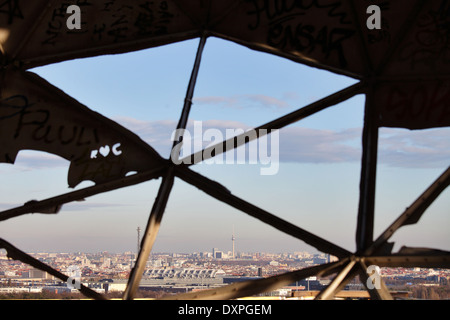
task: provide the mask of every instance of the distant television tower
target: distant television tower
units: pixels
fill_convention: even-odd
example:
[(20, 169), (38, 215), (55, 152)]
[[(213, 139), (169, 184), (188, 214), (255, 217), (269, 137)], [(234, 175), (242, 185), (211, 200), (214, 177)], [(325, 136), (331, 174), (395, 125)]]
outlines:
[(235, 256), (235, 242), (234, 229), (234, 225), (233, 227), (233, 231), (231, 241), (232, 239), (232, 257), (234, 260)]

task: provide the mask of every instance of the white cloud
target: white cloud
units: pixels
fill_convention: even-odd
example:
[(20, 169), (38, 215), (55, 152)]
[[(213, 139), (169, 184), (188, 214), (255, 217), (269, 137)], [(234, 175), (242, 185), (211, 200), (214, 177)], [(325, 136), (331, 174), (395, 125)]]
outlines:
[(293, 94), (288, 93), (281, 99), (261, 94), (255, 94), (235, 95), (227, 97), (223, 96), (213, 96), (199, 97), (194, 99), (194, 102), (199, 105), (205, 104), (210, 105), (216, 105), (227, 108), (243, 109), (246, 108), (269, 108), (277, 110), (282, 109), (288, 108), (289, 104), (285, 101), (288, 97), (292, 98)]
[(380, 131), (379, 146), (379, 155), (380, 161), (388, 164), (392, 166), (405, 167), (445, 167), (450, 165), (450, 129), (445, 128), (411, 131), (403, 129), (382, 128)]
[(350, 129), (338, 131), (306, 128), (298, 127), (289, 127), (282, 130), (280, 134), (280, 161), (307, 163), (323, 163), (346, 162), (355, 162), (360, 161), (361, 157), (360, 137), (361, 133), (361, 129)]

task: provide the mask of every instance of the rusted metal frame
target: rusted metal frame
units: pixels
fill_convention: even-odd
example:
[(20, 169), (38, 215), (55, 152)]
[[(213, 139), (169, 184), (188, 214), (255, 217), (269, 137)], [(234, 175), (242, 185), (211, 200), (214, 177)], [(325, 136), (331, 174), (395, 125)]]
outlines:
[(363, 82), (359, 82), (353, 85), (335, 93), (315, 102), (281, 117), (255, 128), (256, 134), (248, 136), (245, 132), (237, 136), (224, 141), (187, 156), (179, 161), (187, 165), (191, 165), (211, 158), (211, 151), (214, 150), (215, 152), (213, 156), (232, 150), (244, 144), (259, 138), (267, 134), (270, 134), (271, 130), (279, 129), (299, 121), (327, 108), (347, 100), (356, 95), (363, 92), (365, 85)]
[(383, 280), (381, 277), (378, 280), (377, 284), (379, 284), (379, 288), (378, 286), (374, 286), (373, 288), (369, 288), (368, 286), (368, 282), (372, 280), (370, 277), (371, 275), (368, 274), (368, 267), (366, 263), (365, 262), (365, 258), (359, 260), (359, 264), (361, 269), (360, 276), (360, 278), (363, 284), (368, 292), (370, 296), (373, 300), (394, 300)]
[(170, 193), (173, 186), (174, 179), (173, 168), (169, 168), (166, 175), (163, 179), (156, 199), (153, 206), (140, 247), (140, 251), (130, 275), (126, 289), (123, 295), (123, 300), (132, 300), (136, 293), (149, 256), (157, 236)]
[(363, 136), (363, 149), (361, 165), (360, 186), (360, 196), (357, 222), (356, 241), (357, 253), (366, 250), (372, 243), (373, 239), (374, 217), (377, 161), (378, 145), (378, 132), (379, 128), (377, 122), (376, 111), (373, 104), (372, 94), (374, 90), (373, 85), (366, 96), (365, 113)]
[[(162, 182), (156, 199), (153, 206), (141, 244), (139, 253), (134, 267), (131, 272), (126, 289), (123, 295), (123, 300), (129, 300), (133, 299), (137, 291), (149, 256), (157, 236), (163, 216), (174, 181), (174, 168), (170, 165)], [(193, 68), (188, 86), (184, 103), (180, 118), (177, 127), (177, 132), (186, 128), (192, 103), (192, 99), (201, 61), (202, 54), (204, 49), (207, 37), (203, 35), (200, 40)], [(178, 141), (174, 141), (173, 149), (182, 142), (183, 135), (181, 133)]]
[(422, 195), (415, 200), (410, 207), (409, 207), (384, 231), (364, 253), (365, 256), (371, 255), (382, 247), (395, 232), (402, 226), (417, 223), (425, 211), (450, 184), (450, 166), (422, 193)]
[(175, 173), (177, 177), (194, 186), (220, 201), (225, 203), (251, 216), (260, 220), (285, 233), (303, 241), (308, 244), (323, 252), (329, 253), (337, 257), (342, 258), (350, 256), (350, 252), (305, 230), (286, 221), (232, 194), (224, 186), (201, 175), (193, 171), (186, 167), (180, 165), (175, 168)]
[[(342, 290), (343, 290), (346, 285), (356, 277), (359, 276), (360, 281), (363, 283), (367, 283), (368, 278), (369, 278), (367, 274), (367, 267), (361, 266), (360, 261), (366, 259), (363, 257), (356, 257), (358, 263), (355, 264), (353, 268), (345, 278), (340, 284), (335, 291), (335, 294), (337, 294)], [(371, 292), (366, 286), (366, 290), (368, 290), (368, 292), (372, 299), (377, 300), (381, 299), (380, 295), (378, 295), (378, 293)], [(382, 279), (381, 280), (381, 285), (385, 286), (385, 285)], [(387, 298), (389, 298), (388, 295)]]
[(279, 288), (314, 275), (319, 276), (323, 276), (334, 273), (336, 269), (341, 267), (343, 264), (348, 263), (348, 259), (343, 259), (341, 261), (315, 266), (262, 279), (239, 282), (216, 289), (204, 290), (202, 291), (176, 295), (169, 295), (161, 298), (160, 300), (227, 300), (251, 296)]
[(180, 118), (177, 127), (178, 141), (175, 138), (173, 145), (171, 155), (172, 160), (178, 161), (179, 157), (179, 152), (173, 152), (174, 150), (178, 150), (177, 146), (181, 144), (183, 139), (183, 133), (186, 128), (192, 104), (192, 101), (195, 87), (201, 62), (202, 55), (207, 39), (207, 35), (203, 34), (200, 40), (197, 52), (193, 69), (191, 75), (186, 94), (184, 104)]
[[(49, 266), (20, 250), (8, 242), (0, 238), (0, 248), (4, 248), (7, 252), (7, 256), (12, 259), (20, 261), (50, 274), (63, 281), (67, 282), (69, 278), (67, 275), (65, 275)], [(97, 300), (107, 300), (107, 298), (93, 290), (87, 287), (80, 283), (80, 292), (87, 297)]]
[(356, 260), (351, 258), (347, 265), (344, 266), (338, 273), (329, 285), (323, 290), (315, 297), (315, 300), (327, 300), (332, 299), (335, 295), (337, 293), (340, 291), (340, 286), (341, 284), (349, 274), (353, 268), (356, 262)]
[(345, 288), (346, 285), (356, 277), (357, 277), (360, 272), (360, 268), (358, 264), (355, 264), (351, 270), (340, 283), (336, 288), (334, 292), (334, 295), (336, 295)]
[[(421, 257), (428, 256), (449, 256), (450, 258), (450, 252), (448, 251), (437, 249), (416, 247), (412, 247), (402, 246), (400, 250), (394, 254), (392, 255), (397, 256), (423, 256)], [(374, 254), (374, 256), (379, 255), (377, 256), (382, 256), (382, 254)]]
[[(350, 255), (350, 252), (335, 245), (283, 220), (245, 201), (234, 196), (224, 187), (194, 172), (185, 170), (180, 165), (177, 169), (177, 176), (187, 182), (196, 186), (203, 191), (219, 200), (228, 204), (284, 232), (302, 240), (315, 247), (321, 251), (330, 253), (338, 257), (345, 257)], [(356, 84), (291, 113), (256, 128), (257, 137), (260, 137), (260, 129), (265, 129), (269, 130), (278, 129), (298, 121), (333, 105), (346, 100), (361, 92), (364, 86), (362, 82)], [(225, 152), (250, 141), (246, 139), (238, 139), (240, 136), (222, 142), (222, 148), (217, 148), (220, 143), (210, 148)], [(197, 162), (204, 160), (203, 153), (209, 149), (205, 149), (181, 160), (183, 163), (194, 164)], [(238, 144), (239, 140), (244, 143)], [(214, 154), (216, 157), (219, 153)]]
[(371, 289), (367, 287), (367, 283), (373, 279), (369, 279), (370, 275), (368, 273), (367, 265), (374, 265), (380, 267), (414, 267), (437, 268), (450, 268), (450, 253), (445, 254), (445, 253), (438, 255), (400, 255), (378, 256), (370, 256), (361, 258), (360, 262), (361, 268), (360, 279), (365, 286), (372, 299), (378, 299), (389, 300), (393, 299), (382, 278), (379, 281), (380, 287)]
[(18, 216), (31, 213), (37, 213), (48, 208), (53, 207), (75, 201), (78, 201), (97, 194), (137, 184), (154, 179), (162, 175), (167, 166), (162, 166), (140, 173), (97, 185), (70, 192), (65, 194), (39, 201), (27, 204), (0, 212), (0, 221), (6, 220)]
[(450, 254), (443, 254), (441, 255), (398, 255), (378, 256), (374, 256), (364, 257), (365, 262), (370, 265), (376, 265), (382, 267), (412, 267), (435, 268), (450, 268)]

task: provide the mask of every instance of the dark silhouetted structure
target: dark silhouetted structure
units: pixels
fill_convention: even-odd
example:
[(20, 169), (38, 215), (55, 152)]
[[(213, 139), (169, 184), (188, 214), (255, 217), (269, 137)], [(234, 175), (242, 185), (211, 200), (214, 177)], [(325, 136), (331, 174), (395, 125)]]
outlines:
[[(213, 197), (302, 241), (323, 252), (336, 256), (339, 260), (273, 277), (235, 284), (210, 291), (195, 292), (168, 298), (228, 299), (257, 294), (313, 276), (337, 274), (332, 282), (317, 295), (316, 299), (331, 299), (350, 281), (358, 275), (365, 285), (371, 276), (367, 271), (368, 265), (391, 266), (450, 267), (449, 253), (430, 249), (403, 248), (395, 254), (388, 240), (402, 226), (416, 223), (431, 204), (450, 183), (450, 167), (377, 238), (373, 236), (375, 189), (379, 127), (422, 129), (450, 126), (450, 3), (446, 1), (403, 0), (391, 1), (373, 1), (339, 0), (335, 1), (199, 0), (78, 1), (81, 17), (80, 29), (76, 28), (76, 11), (67, 11), (67, 0), (3, 1), (0, 14), (0, 161), (13, 164), (19, 151), (27, 148), (56, 154), (70, 161), (68, 183), (71, 188), (86, 180), (96, 182), (93, 186), (0, 212), (0, 220), (7, 220), (24, 214), (55, 212), (52, 208), (97, 194), (162, 177), (162, 181), (143, 236), (138, 257), (129, 279), (123, 299), (133, 299), (150, 253), (175, 179), (181, 179)], [(107, 118), (91, 110), (27, 69), (71, 59), (134, 51), (199, 37), (199, 45), (180, 118), (176, 129), (184, 129), (188, 120), (203, 49), (209, 37), (217, 37), (314, 67), (351, 77), (358, 80), (356, 84), (258, 127), (269, 131), (282, 128), (359, 94), (364, 94), (366, 99), (362, 146), (363, 150), (356, 238), (357, 252), (351, 252), (280, 218), (230, 193), (224, 186), (191, 170), (190, 166), (205, 158), (193, 156), (189, 164), (176, 165), (156, 152), (133, 133)], [(7, 250), (9, 256), (43, 270), (65, 281), (66, 276), (34, 259), (2, 239), (0, 245)], [(371, 297), (377, 299), (392, 299), (391, 295), (382, 282), (380, 286), (368, 290)], [(103, 299), (100, 295), (82, 286), (81, 291), (89, 297)], [(369, 4), (379, 6), (381, 15), (367, 9)], [(132, 171), (137, 174), (127, 176)]]

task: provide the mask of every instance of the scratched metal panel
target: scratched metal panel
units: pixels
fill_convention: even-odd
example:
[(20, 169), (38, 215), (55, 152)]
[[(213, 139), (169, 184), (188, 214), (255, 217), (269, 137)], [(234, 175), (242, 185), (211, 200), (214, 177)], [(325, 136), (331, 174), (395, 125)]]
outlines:
[(362, 59), (358, 27), (355, 23), (352, 12), (348, 1), (277, 1), (253, 0), (244, 2), (224, 19), (213, 28), (216, 32), (255, 49), (263, 50), (297, 60), (304, 61), (311, 64), (345, 72), (361, 73), (364, 69), (364, 59)]
[(420, 129), (450, 126), (450, 80), (443, 80), (425, 81), (418, 82), (398, 82), (385, 84), (381, 85), (375, 90), (374, 95), (370, 98), (374, 99), (374, 104), (378, 109), (380, 125), (387, 127), (399, 127), (413, 129)]
[(38, 0), (28, 1), (25, 6), (23, 0), (9, 0), (7, 1), (0, 1), (0, 55), (8, 53), (9, 57), (14, 56), (19, 47), (26, 44), (26, 36), (29, 29), (30, 31), (38, 21), (43, 7), (44, 9), (48, 0)]
[[(365, 62), (367, 64), (367, 70), (373, 74), (376, 72), (378, 74), (383, 73), (386, 62), (389, 58), (390, 52), (395, 46), (398, 41), (402, 36), (402, 32), (408, 32), (407, 23), (408, 25), (408, 19), (414, 12), (418, 5), (418, 1), (414, 0), (407, 0), (408, 5), (405, 5), (405, 1), (367, 0), (353, 1), (357, 22), (360, 27), (362, 40), (364, 47)], [(369, 18), (374, 12), (370, 10), (367, 13), (369, 5), (377, 5), (380, 9), (380, 29), (374, 28), (369, 28), (366, 24), (375, 22)]]
[[(190, 18), (183, 13), (173, 1), (156, 0), (152, 1), (142, 0), (135, 1), (115, 0), (116, 1), (106, 0), (93, 1), (85, 0), (75, 1), (56, 1), (49, 7), (42, 6), (41, 10), (45, 10), (45, 14), (37, 27), (33, 29), (29, 41), (17, 57), (24, 62), (34, 66), (67, 59), (110, 53), (126, 52), (160, 45), (195, 37), (198, 33), (198, 28), (194, 26)], [(69, 29), (66, 24), (71, 14), (67, 12), (67, 6), (77, 4), (81, 10), (81, 29)], [(18, 1), (17, 5), (26, 6), (26, 1)], [(24, 19), (33, 19), (28, 16)]]
[(420, 75), (429, 76), (448, 76), (450, 73), (450, 1), (444, 0), (435, 0), (431, 1), (426, 1), (421, 11), (417, 14), (404, 38), (400, 39), (398, 46), (386, 70), (386, 74), (390, 76), (403, 75), (417, 76), (418, 81), (420, 81)]
[(68, 183), (71, 188), (83, 181), (92, 181), (98, 184), (104, 182), (123, 177), (131, 171), (141, 172), (162, 164), (162, 160), (152, 148), (131, 132), (110, 120), (80, 104), (33, 73), (24, 73), (19, 71), (6, 74), (7, 81), (3, 81), (0, 99), (0, 162), (13, 163), (19, 151), (27, 149), (48, 152), (62, 157), (70, 162), (68, 177)]
[[(379, 126), (421, 129), (450, 126), (450, 82), (448, 78), (450, 70), (450, 2), (438, 0), (419, 2), (415, 5), (406, 6), (406, 2), (398, 1), (394, 4), (390, 1), (382, 12), (385, 22), (380, 33), (390, 39), (392, 51), (385, 65), (380, 65), (382, 80), (376, 87), (373, 96), (374, 106), (378, 111)], [(408, 13), (406, 20), (400, 13), (392, 17), (389, 13), (389, 8), (395, 8), (394, 12), (403, 11)], [(389, 32), (389, 28), (398, 28), (396, 32)], [(369, 49), (376, 54), (381, 54), (372, 47)]]

